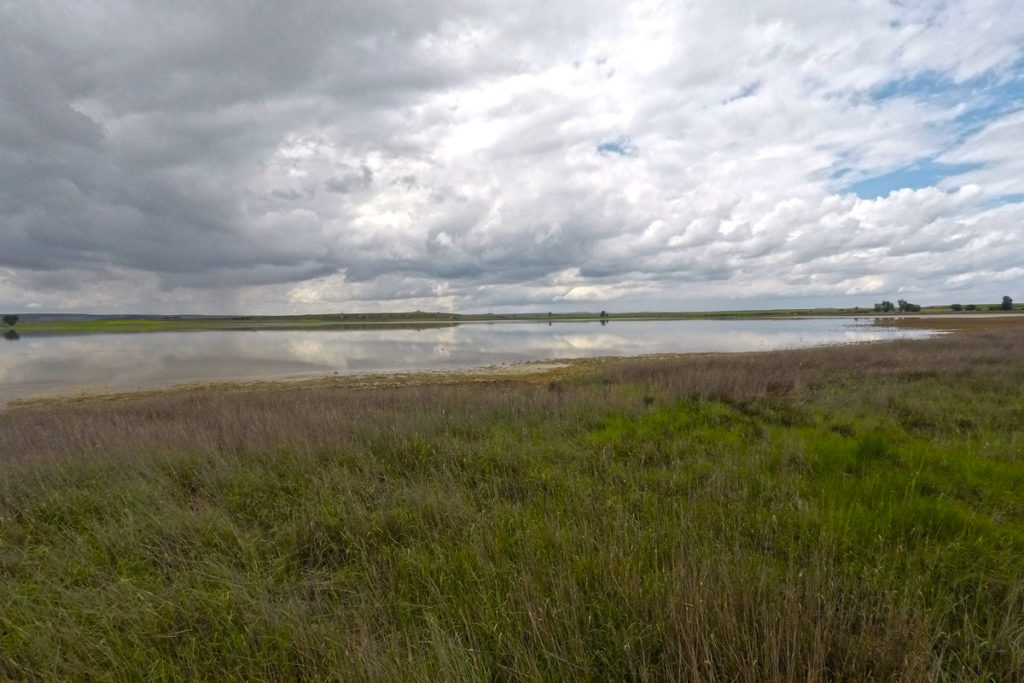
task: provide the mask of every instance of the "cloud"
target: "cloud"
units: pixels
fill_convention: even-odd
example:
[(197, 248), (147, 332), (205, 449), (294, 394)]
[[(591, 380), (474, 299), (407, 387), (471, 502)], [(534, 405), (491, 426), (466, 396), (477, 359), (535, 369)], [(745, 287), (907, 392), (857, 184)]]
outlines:
[(0, 306), (11, 308), (224, 312), (414, 308), (591, 307), (691, 308), (826, 300), (838, 304), (904, 291), (935, 299), (991, 297), (989, 282), (1010, 289), (1024, 284), (1011, 247), (1022, 237), (1024, 6), (1018, 1), (753, 3), (731, 1), (687, 6), (659, 3), (375, 3), (366, 7), (298, 1), (253, 12), (247, 3), (3, 3), (0, 11)]
[(949, 179), (947, 185), (974, 183), (986, 188), (987, 192), (994, 196), (1001, 196), (1024, 193), (1024, 161), (1021, 157), (1022, 148), (1021, 141), (1024, 137), (1024, 109), (1006, 115), (993, 120), (961, 143), (944, 154), (943, 159), (950, 163), (967, 165), (965, 171)]
[(341, 194), (347, 194), (347, 193), (368, 188), (373, 183), (373, 174), (371, 169), (367, 166), (363, 165), (358, 172), (346, 172), (341, 175), (334, 175), (325, 182), (325, 188), (330, 192)]

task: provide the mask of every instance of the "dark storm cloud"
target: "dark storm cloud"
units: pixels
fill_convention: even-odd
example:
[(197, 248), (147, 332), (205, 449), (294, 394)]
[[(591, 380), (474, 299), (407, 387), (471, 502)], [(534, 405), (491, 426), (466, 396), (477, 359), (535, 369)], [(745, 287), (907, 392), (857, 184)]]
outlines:
[[(339, 266), (314, 236), (290, 233), (291, 249), (252, 231), (242, 203), (250, 173), (279, 143), (291, 115), (353, 117), (347, 101), (325, 99), (311, 105), (302, 100), (311, 86), (344, 95), (356, 93), (372, 110), (401, 102), (407, 92), (445, 82), (452, 76), (434, 64), (423, 66), (415, 58), (415, 40), (439, 21), (439, 8), (379, 4), (360, 6), (320, 3), (269, 4), (254, 12), (249, 3), (165, 3), (152, 7), (113, 3), (97, 5), (35, 6), (5, 4), (0, 45), (0, 138), (4, 142), (0, 151), (0, 250), (6, 265), (35, 269), (54, 269), (90, 261), (170, 274), (216, 274), (222, 285), (286, 281)], [(368, 187), (373, 172), (367, 166), (324, 183), (334, 193)], [(277, 187), (272, 195), (287, 202), (302, 199), (300, 191)]]
[(366, 189), (373, 183), (373, 175), (372, 171), (369, 167), (364, 165), (358, 172), (349, 172), (342, 175), (333, 176), (325, 182), (325, 188), (330, 192), (341, 194), (345, 194), (353, 191)]

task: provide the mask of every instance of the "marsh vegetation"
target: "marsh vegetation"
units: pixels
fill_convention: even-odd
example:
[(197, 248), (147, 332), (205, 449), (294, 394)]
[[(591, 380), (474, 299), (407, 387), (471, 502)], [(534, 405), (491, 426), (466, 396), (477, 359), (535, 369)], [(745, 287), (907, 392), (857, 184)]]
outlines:
[(1024, 670), (1024, 341), (1020, 325), (1004, 325), (930, 339), (752, 354), (705, 355), (583, 364), (517, 380), (453, 381), (371, 389), (352, 386), (194, 391), (11, 408), (0, 415), (0, 679), (330, 679), (336, 677), (417, 680), (1012, 680)]

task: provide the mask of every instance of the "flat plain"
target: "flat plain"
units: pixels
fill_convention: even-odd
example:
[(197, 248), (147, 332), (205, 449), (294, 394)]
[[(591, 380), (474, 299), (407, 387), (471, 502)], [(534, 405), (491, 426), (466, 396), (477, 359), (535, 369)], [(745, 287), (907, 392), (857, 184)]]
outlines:
[(0, 679), (282, 680), (383, 679), (422, 680), (1016, 680), (1024, 670), (1024, 328), (1020, 317), (972, 318), (939, 338), (764, 353), (593, 360), (515, 376), (479, 374), (279, 385), (235, 385), (9, 407), (0, 417)]

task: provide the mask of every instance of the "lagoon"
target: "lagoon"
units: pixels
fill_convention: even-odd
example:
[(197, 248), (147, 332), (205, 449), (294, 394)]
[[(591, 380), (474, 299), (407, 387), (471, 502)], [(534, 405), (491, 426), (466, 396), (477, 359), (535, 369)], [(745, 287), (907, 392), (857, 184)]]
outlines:
[(469, 323), (434, 327), (309, 330), (224, 330), (107, 334), (22, 335), (18, 340), (0, 341), (0, 405), (18, 399), (92, 392), (128, 391), (168, 387), (184, 383), (307, 378), (329, 375), (450, 370), (556, 359), (674, 353), (760, 351), (930, 336), (935, 332), (874, 326), (870, 319), (824, 318), (788, 320), (612, 320), (608, 322), (515, 322)]

